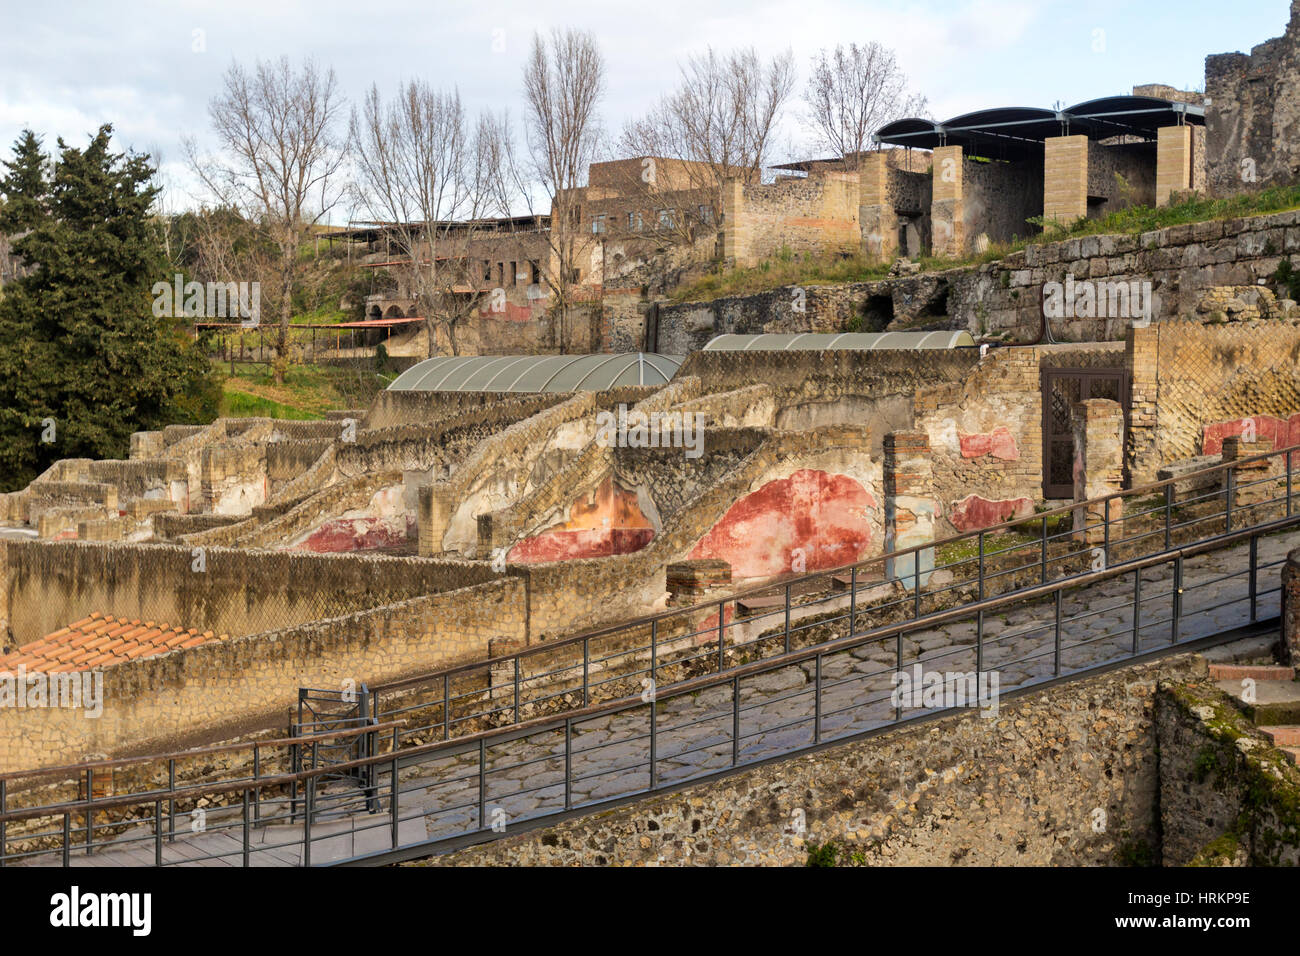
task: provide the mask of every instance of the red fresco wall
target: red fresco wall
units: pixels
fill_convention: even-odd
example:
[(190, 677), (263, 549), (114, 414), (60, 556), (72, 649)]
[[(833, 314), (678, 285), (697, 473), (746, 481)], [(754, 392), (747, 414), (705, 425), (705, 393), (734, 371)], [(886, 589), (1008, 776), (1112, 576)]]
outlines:
[(616, 485), (611, 477), (607, 477), (593, 494), (577, 498), (570, 504), (568, 520), (516, 544), (507, 554), (507, 561), (518, 563), (533, 563), (608, 556), (635, 552), (646, 546), (654, 536), (653, 526), (640, 510), (635, 492), (628, 491)]
[[(1272, 441), (1274, 450), (1300, 443), (1300, 414), (1296, 414), (1285, 420), (1271, 415), (1258, 415), (1253, 418), (1258, 439)], [(1242, 435), (1246, 428), (1246, 423), (1252, 419), (1243, 418), (1203, 425), (1202, 455), (1221, 455), (1224, 438)]]
[(733, 580), (770, 577), (794, 570), (795, 550), (802, 551), (804, 569), (809, 572), (847, 564), (861, 556), (871, 545), (870, 512), (878, 508), (875, 498), (853, 477), (812, 470), (801, 470), (786, 478), (772, 481), (737, 501), (691, 551), (690, 559), (717, 558), (731, 563)]

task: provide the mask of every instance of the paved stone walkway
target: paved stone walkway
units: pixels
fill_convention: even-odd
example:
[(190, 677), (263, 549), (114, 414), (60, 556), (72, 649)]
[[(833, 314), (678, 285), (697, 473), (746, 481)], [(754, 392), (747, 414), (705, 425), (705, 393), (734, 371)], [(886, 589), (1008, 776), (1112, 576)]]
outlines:
[[(813, 661), (748, 677), (739, 684), (739, 737), (734, 736), (735, 706), (731, 684), (674, 696), (664, 687), (656, 704), (655, 775), (660, 785), (692, 779), (742, 763), (795, 751), (818, 740), (825, 741), (887, 726), (897, 716), (891, 699), (898, 662), (898, 640), (891, 638), (824, 656), (818, 696)], [(489, 744), (480, 782), (478, 743), (402, 766), (399, 772), (399, 846), (450, 837), (494, 823), (500, 825), (566, 809), (565, 736), (563, 727)], [(573, 724), (567, 806), (574, 807), (636, 793), (651, 786), (649, 704), (616, 714), (598, 715)], [(1064, 592), (1060, 668), (1062, 674), (1129, 657), (1134, 651), (1133, 574)], [(985, 614), (982, 670), (996, 673), (1000, 693), (1052, 678), (1056, 668), (1055, 600), (1015, 603)], [(1251, 623), (1245, 545), (1185, 561), (1179, 643), (1213, 635)], [(362, 813), (314, 824), (311, 861), (315, 864), (391, 849), (391, 775), (386, 770), (379, 776), (380, 813)], [(910, 633), (901, 640), (903, 670), (967, 672), (976, 670), (976, 621), (972, 618)], [(220, 855), (209, 864), (240, 866), (244, 859), (239, 809), (209, 813), (206, 833), (193, 834), (182, 816), (175, 841), (163, 843), (164, 864), (198, 863), (204, 855)], [(1172, 565), (1143, 572), (1137, 648), (1144, 653), (1172, 645)], [(250, 832), (251, 865), (301, 865), (302, 825), (255, 826)], [(1288, 550), (1300, 545), (1300, 530), (1259, 541), (1260, 584), (1257, 617), (1278, 616), (1280, 568)], [(152, 865), (155, 857), (151, 820), (135, 829), (133, 844), (73, 854), (72, 865)], [(62, 857), (54, 853), (29, 862), (38, 865), (59, 865)], [(263, 803), (264, 818), (285, 807)], [(917, 714), (922, 708), (904, 707), (901, 717)]]

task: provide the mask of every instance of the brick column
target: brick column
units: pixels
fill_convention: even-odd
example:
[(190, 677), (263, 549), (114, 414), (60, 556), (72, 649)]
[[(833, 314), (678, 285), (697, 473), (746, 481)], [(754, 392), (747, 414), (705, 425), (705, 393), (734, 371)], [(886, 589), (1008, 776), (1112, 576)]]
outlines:
[[(931, 452), (928, 436), (924, 433), (887, 433), (884, 438), (884, 461), (883, 468), (885, 511), (886, 551), (893, 551), (933, 541), (935, 536), (935, 506)], [(934, 550), (927, 547), (910, 555), (886, 561), (886, 578), (898, 578), (905, 587), (914, 587), (919, 569), (920, 585), (924, 587), (934, 566)]]
[(1192, 189), (1192, 160), (1193, 156), (1192, 127), (1184, 125), (1159, 128), (1157, 139), (1156, 206), (1168, 205), (1172, 193)]
[[(1284, 456), (1279, 456), (1275, 459), (1266, 459), (1242, 465), (1232, 470), (1234, 487), (1234, 506), (1255, 504), (1273, 497), (1284, 497), (1285, 489), (1264, 481), (1274, 469), (1284, 468)], [(1265, 454), (1273, 450), (1272, 439), (1261, 439), (1251, 442), (1245, 441), (1239, 436), (1230, 436), (1223, 439), (1221, 461), (1228, 463)], [(1224, 488), (1226, 492), (1229, 472), (1225, 471), (1223, 475)]]
[[(1117, 492), (1122, 489), (1123, 471), (1123, 408), (1118, 402), (1105, 399), (1091, 399), (1072, 406), (1072, 419), (1075, 455), (1074, 468), (1074, 501), (1079, 502)], [(1102, 522), (1106, 520), (1106, 509), (1098, 504), (1074, 511), (1074, 530), (1089, 543), (1099, 543), (1105, 540), (1106, 534)], [(1109, 501), (1109, 520), (1112, 524), (1111, 539), (1117, 538), (1120, 528), (1115, 524), (1123, 518), (1123, 503), (1120, 498)]]
[(1044, 171), (1044, 217), (1068, 224), (1087, 215), (1088, 160), (1089, 142), (1085, 135), (1048, 138), (1045, 142)]
[(933, 150), (931, 222), (932, 232), (932, 254), (937, 255), (960, 256), (965, 250), (963, 183), (963, 152), (961, 146), (942, 146)]
[(668, 564), (666, 571), (666, 586), (670, 596), (669, 606), (689, 606), (703, 602), (729, 589), (732, 581), (731, 565), (720, 559), (692, 559)]
[[(448, 529), (454, 504), (452, 500), (449, 485), (440, 482), (418, 488), (418, 513), (417, 517), (418, 539), (418, 554), (423, 557), (432, 557), (442, 552), (442, 543)], [(491, 558), (489, 554), (477, 556), (484, 559)]]
[(1291, 666), (1300, 666), (1300, 548), (1289, 553), (1282, 574), (1283, 653)]
[(864, 252), (867, 256), (887, 261), (896, 257), (898, 250), (898, 220), (888, 196), (888, 175), (887, 152), (875, 151), (867, 154), (862, 161), (859, 173), (860, 181), (859, 220)]
[(1157, 445), (1158, 407), (1158, 371), (1159, 337), (1158, 325), (1144, 327), (1130, 327), (1126, 335), (1126, 362), (1130, 371), (1130, 394), (1129, 433), (1126, 437), (1126, 452), (1129, 465), (1131, 482), (1135, 486), (1154, 482), (1163, 463)]
[(722, 259), (735, 266), (746, 266), (754, 264), (750, 261), (748, 229), (744, 219), (744, 183), (739, 180), (729, 180), (722, 185)]

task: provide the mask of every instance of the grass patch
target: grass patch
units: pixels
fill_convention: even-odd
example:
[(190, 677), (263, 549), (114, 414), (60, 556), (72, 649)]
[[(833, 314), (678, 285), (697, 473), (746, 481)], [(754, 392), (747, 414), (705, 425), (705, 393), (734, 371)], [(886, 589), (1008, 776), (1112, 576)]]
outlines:
[(221, 415), (240, 417), (265, 417), (300, 420), (316, 420), (324, 418), (325, 412), (335, 409), (364, 407), (395, 378), (394, 374), (379, 374), (374, 371), (372, 362), (359, 362), (357, 368), (307, 365), (293, 365), (287, 370), (284, 385), (276, 385), (269, 369), (264, 365), (235, 365), (235, 375), (228, 374), (229, 365), (214, 363), (224, 371)]

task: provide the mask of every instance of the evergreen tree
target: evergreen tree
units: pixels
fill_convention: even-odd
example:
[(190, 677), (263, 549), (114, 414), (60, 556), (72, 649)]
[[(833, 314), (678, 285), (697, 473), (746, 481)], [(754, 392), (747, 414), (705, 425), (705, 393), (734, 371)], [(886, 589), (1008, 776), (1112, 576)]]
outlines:
[(0, 235), (13, 236), (32, 230), (43, 218), (48, 195), (48, 186), (45, 173), (47, 158), (42, 151), (40, 138), (30, 130), (24, 130), (13, 145), (13, 160), (1, 163), (7, 172), (0, 179), (0, 196), (4, 196), (4, 204), (0, 208)]
[(0, 487), (21, 487), (60, 457), (124, 458), (132, 431), (157, 428), (169, 423), (207, 421), (215, 416), (218, 391), (205, 360), (188, 342), (175, 319), (153, 316), (151, 286), (169, 278), (158, 230), (150, 211), (158, 191), (152, 182), (155, 171), (144, 156), (110, 152), (111, 126), (104, 125), (83, 151), (58, 142), (59, 154), (49, 186), (47, 215), (39, 216), (13, 249), (34, 270), (5, 289), (0, 305)]

